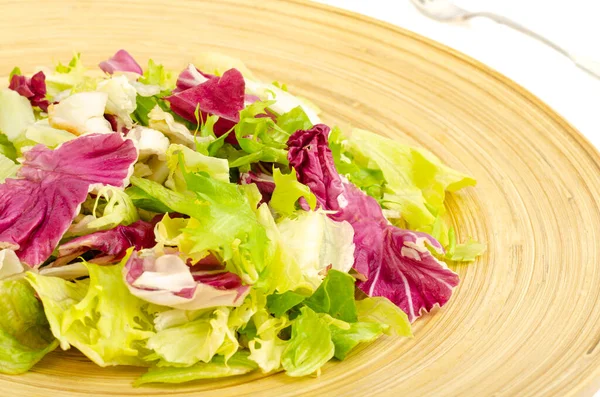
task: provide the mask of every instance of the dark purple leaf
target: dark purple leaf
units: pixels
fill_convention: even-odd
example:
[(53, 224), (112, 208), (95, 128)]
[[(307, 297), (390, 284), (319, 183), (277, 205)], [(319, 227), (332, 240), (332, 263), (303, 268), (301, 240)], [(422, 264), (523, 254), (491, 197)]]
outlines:
[(199, 84), (173, 94), (165, 99), (169, 101), (171, 105), (171, 109), (178, 115), (191, 122), (197, 122), (195, 114), (197, 108), (204, 114), (216, 115), (223, 119), (236, 123), (239, 121), (239, 113), (244, 107), (244, 102), (245, 82), (240, 72), (235, 69), (230, 69), (224, 73), (221, 77), (212, 76), (205, 81)]
[(46, 93), (47, 93), (44, 73), (40, 71), (30, 78), (20, 75), (13, 75), (10, 82), (9, 88), (30, 100), (32, 106), (36, 106), (46, 112), (48, 109), (49, 103), (46, 97)]

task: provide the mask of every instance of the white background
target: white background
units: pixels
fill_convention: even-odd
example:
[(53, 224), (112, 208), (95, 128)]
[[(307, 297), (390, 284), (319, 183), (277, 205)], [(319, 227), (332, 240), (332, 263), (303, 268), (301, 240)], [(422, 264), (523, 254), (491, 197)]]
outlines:
[[(501, 72), (532, 92), (553, 108), (588, 138), (596, 147), (600, 149), (600, 81), (575, 66), (570, 60), (539, 42), (509, 28), (481, 18), (476, 18), (465, 24), (446, 24), (431, 20), (420, 14), (408, 0), (315, 0), (319, 2), (353, 11), (392, 23), (438, 41), (463, 52)], [(454, 0), (455, 4), (471, 11), (492, 11), (510, 18), (547, 37), (575, 54), (592, 58), (600, 62), (600, 1), (596, 0)]]
[[(385, 21), (413, 31), (461, 51), (503, 73), (539, 97), (559, 113), (600, 149), (600, 81), (578, 68), (565, 57), (546, 46), (515, 31), (486, 19), (474, 19), (465, 24), (445, 24), (428, 19), (419, 13), (408, 0), (314, 0), (318, 2), (353, 11)], [(455, 0), (455, 4), (471, 11), (491, 11), (508, 17), (545, 36), (576, 55), (589, 57), (600, 62), (600, 1), (596, 0)], [(594, 397), (600, 397), (599, 391)]]

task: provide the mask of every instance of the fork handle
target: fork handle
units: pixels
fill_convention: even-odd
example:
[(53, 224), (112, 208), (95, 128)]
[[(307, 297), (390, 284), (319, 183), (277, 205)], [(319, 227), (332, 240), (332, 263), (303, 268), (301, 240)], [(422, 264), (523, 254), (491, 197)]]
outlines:
[(474, 12), (463, 14), (462, 19), (467, 20), (478, 17), (488, 18), (500, 24), (510, 27), (535, 39), (545, 44), (567, 57), (576, 65), (583, 70), (595, 77), (600, 79), (600, 63), (586, 57), (581, 57), (571, 53), (564, 48), (543, 36), (516, 22), (510, 19), (500, 15), (488, 12)]

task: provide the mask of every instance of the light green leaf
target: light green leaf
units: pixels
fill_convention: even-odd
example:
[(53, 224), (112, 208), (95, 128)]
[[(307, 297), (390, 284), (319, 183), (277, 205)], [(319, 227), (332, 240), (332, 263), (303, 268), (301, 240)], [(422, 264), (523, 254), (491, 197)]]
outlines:
[(265, 229), (258, 221), (256, 214), (242, 190), (235, 184), (219, 181), (199, 173), (183, 173), (189, 190), (196, 194), (196, 203), (192, 212), (177, 211), (193, 216), (184, 233), (195, 245), (190, 253), (209, 251), (217, 253), (222, 260), (227, 262), (230, 271), (237, 273), (249, 284), (255, 283), (265, 266), (265, 246), (267, 242), (267, 237)]
[(474, 261), (477, 257), (482, 255), (486, 251), (487, 247), (486, 244), (480, 243), (471, 239), (467, 243), (456, 244), (456, 237), (454, 229), (451, 228), (448, 233), (449, 242), (445, 257), (446, 259), (454, 261), (462, 261), (467, 262)]
[(273, 168), (273, 176), (275, 184), (275, 188), (270, 203), (271, 207), (283, 216), (289, 216), (295, 212), (296, 212), (296, 203), (300, 197), (304, 197), (313, 211), (316, 207), (316, 196), (311, 192), (309, 187), (298, 182), (296, 173), (293, 168), (289, 174), (282, 174), (278, 168)]
[(148, 364), (143, 358), (149, 353), (144, 346), (146, 342), (154, 333), (152, 320), (147, 311), (148, 303), (132, 296), (124, 282), (122, 273), (123, 265), (101, 266), (90, 263), (86, 263), (90, 275), (89, 288), (84, 283), (78, 282), (74, 283), (53, 277), (47, 277), (30, 273), (26, 277), (36, 290), (41, 299), (53, 333), (61, 342), (61, 346), (65, 349), (72, 345), (76, 347), (91, 360), (100, 366), (123, 365), (147, 366)]
[(21, 167), (17, 164), (16, 164), (10, 159), (1, 154), (0, 155), (0, 183), (4, 182), (6, 178), (10, 178), (16, 175), (16, 171)]
[[(66, 236), (79, 236), (92, 233), (97, 231), (108, 230), (120, 225), (129, 225), (139, 220), (138, 212), (130, 197), (123, 189), (110, 186), (105, 186), (98, 191), (94, 205), (92, 215), (88, 215), (78, 222), (71, 225)], [(97, 215), (100, 204), (102, 207), (101, 214)]]
[(163, 65), (155, 63), (152, 59), (149, 59), (147, 67), (142, 76), (138, 81), (144, 84), (151, 85), (156, 85), (160, 86), (162, 91), (169, 91), (175, 88), (175, 84), (177, 76), (171, 72), (165, 69)]
[(335, 357), (340, 360), (344, 360), (350, 351), (354, 349), (359, 343), (368, 343), (373, 341), (380, 337), (388, 327), (387, 324), (366, 322), (356, 322), (348, 324), (348, 329), (341, 328), (331, 324), (330, 328), (333, 342), (335, 346)]
[(42, 119), (27, 127), (25, 131), (25, 138), (34, 143), (40, 143), (50, 148), (55, 148), (59, 145), (66, 142), (77, 138), (77, 136), (67, 131), (51, 127), (49, 123), (48, 119)]
[(208, 156), (195, 151), (183, 145), (177, 144), (171, 144), (167, 152), (167, 162), (170, 172), (165, 185), (173, 190), (181, 192), (187, 190), (187, 185), (181, 170), (183, 169), (188, 172), (204, 172), (216, 180), (224, 182), (229, 182), (229, 166), (227, 160)]
[(356, 301), (356, 305), (358, 316), (358, 320), (362, 322), (368, 322), (380, 324), (386, 324), (390, 327), (384, 332), (389, 335), (412, 337), (412, 332), (410, 323), (406, 314), (394, 304), (385, 297), (370, 297), (362, 300)]
[(249, 155), (230, 160), (230, 167), (237, 167), (257, 161), (274, 162), (284, 164), (288, 164), (287, 155), (286, 144), (290, 134), (278, 127), (270, 117), (256, 117), (257, 115), (266, 114), (265, 109), (274, 102), (271, 101), (257, 101), (243, 109), (240, 113), (240, 120), (235, 127), (235, 134), (241, 149)]
[(154, 352), (149, 358), (159, 359), (158, 366), (189, 366), (201, 361), (207, 363), (215, 356), (223, 344), (228, 330), (228, 320), (230, 309), (225, 307), (221, 307), (210, 313), (210, 312), (193, 321), (165, 329), (156, 333), (149, 338), (146, 345), (148, 349)]
[(304, 277), (296, 259), (291, 255), (289, 250), (282, 239), (280, 232), (275, 222), (271, 211), (265, 202), (257, 209), (257, 215), (258, 221), (264, 228), (266, 232), (267, 240), (265, 244), (266, 257), (265, 266), (255, 286), (264, 292), (270, 294), (276, 291), (282, 293), (289, 290), (293, 290), (305, 288), (312, 290), (312, 285), (304, 281)]
[(432, 225), (437, 216), (444, 213), (444, 200), (446, 191), (453, 192), (465, 187), (475, 185), (475, 180), (442, 164), (438, 158), (426, 150), (413, 148), (364, 130), (355, 129), (347, 140), (343, 144), (348, 151), (355, 154), (359, 153), (370, 159), (381, 170), (386, 181), (386, 191), (383, 201), (385, 207), (399, 212), (410, 228), (421, 229)]
[[(162, 99), (155, 99), (155, 106), (148, 112), (146, 112), (146, 107), (151, 105), (151, 103), (144, 103), (144, 109), (143, 113), (147, 114), (141, 121), (146, 124), (151, 128), (155, 129), (163, 133), (170, 139), (171, 143), (182, 144), (191, 148), (195, 147), (194, 137), (187, 127), (182, 123), (176, 120), (175, 116), (171, 113)], [(138, 106), (140, 106), (140, 102), (138, 99)]]
[(313, 127), (313, 124), (308, 117), (301, 106), (297, 106), (288, 112), (281, 114), (277, 119), (277, 125), (282, 129), (291, 135), (292, 134), (299, 130), (307, 130)]
[(282, 365), (289, 376), (305, 376), (316, 372), (328, 361), (333, 357), (335, 350), (335, 346), (331, 339), (331, 332), (328, 325), (314, 311), (307, 307), (303, 307), (300, 314), (294, 321), (292, 328), (292, 336), (284, 350), (282, 356)]
[[(282, 340), (279, 336), (280, 332), (290, 324), (288, 317), (285, 314), (277, 318), (270, 316), (265, 307), (266, 301), (263, 296), (259, 295), (257, 312), (253, 315), (251, 325), (255, 335), (249, 336), (248, 346), (251, 353), (249, 357), (252, 361), (256, 362), (263, 372), (270, 372), (280, 369), (282, 357), (284, 351), (289, 342)], [(245, 332), (247, 336), (251, 332)]]
[(28, 99), (9, 89), (0, 89), (0, 133), (5, 134), (9, 141), (13, 142), (24, 132), (26, 128), (34, 123), (35, 119), (33, 109)]
[(147, 373), (143, 375), (134, 382), (135, 387), (150, 383), (181, 383), (203, 379), (208, 379), (221, 378), (246, 374), (255, 370), (257, 366), (253, 361), (249, 360), (247, 352), (238, 352), (227, 361), (221, 356), (214, 357), (212, 361), (208, 363), (201, 362), (192, 366), (180, 368), (176, 367), (151, 368)]
[(397, 225), (432, 234), (444, 247), (448, 245), (448, 227), (443, 219), (446, 212), (444, 204), (446, 192), (454, 192), (463, 188), (476, 185), (474, 179), (443, 164), (436, 156), (424, 149), (417, 149), (364, 130), (355, 129), (349, 137), (345, 137), (338, 129), (334, 129), (329, 139), (336, 167), (340, 173), (367, 193), (379, 200), (388, 219)]
[(23, 280), (7, 281), (0, 283), (0, 332), (0, 373), (13, 374), (18, 374), (26, 372), (49, 352), (55, 349), (58, 345), (58, 341), (53, 337), (41, 303), (35, 296), (35, 292), (27, 282)]
[(168, 189), (156, 183), (135, 177), (131, 177), (132, 184), (140, 188), (174, 211), (192, 216), (184, 232), (184, 238), (192, 247), (188, 254), (206, 254), (210, 251), (226, 262), (229, 270), (239, 275), (248, 284), (256, 282), (265, 265), (265, 248), (267, 240), (265, 229), (260, 224), (243, 191), (235, 184), (218, 181), (200, 173), (188, 173), (182, 170), (189, 191), (181, 193)]
[(380, 201), (383, 197), (384, 189), (386, 183), (382, 172), (377, 165), (359, 151), (350, 151), (345, 148), (347, 140), (339, 128), (335, 127), (331, 131), (329, 138), (329, 144), (337, 171), (349, 179), (355, 185), (361, 189), (370, 196)]
[(48, 70), (44, 70), (46, 78), (46, 84), (48, 96), (54, 100), (62, 100), (66, 96), (78, 92), (86, 92), (95, 90), (97, 82), (103, 78), (99, 77), (86, 76), (86, 70), (81, 60), (80, 54), (75, 54), (67, 65), (58, 64), (54, 71)]
[(62, 329), (62, 325), (65, 312), (84, 298), (87, 292), (89, 284), (89, 280), (72, 282), (56, 277), (49, 277), (31, 272), (27, 272), (26, 279), (36, 291), (43, 304), (45, 313), (53, 334), (61, 342), (61, 347), (65, 350), (69, 348), (70, 344)]
[(8, 78), (8, 82), (10, 83), (12, 79), (13, 76), (18, 75), (22, 75), (22, 72), (20, 68), (18, 67), (14, 67), (11, 71)]
[(284, 218), (278, 225), (282, 243), (287, 255), (293, 258), (300, 268), (305, 279), (309, 283), (315, 288), (319, 286), (324, 276), (325, 269), (329, 267), (344, 272), (349, 272), (354, 262), (354, 230), (348, 222), (338, 222), (331, 220), (323, 211), (305, 211), (298, 213), (295, 218)]
[(115, 75), (108, 79), (100, 81), (97, 85), (97, 91), (106, 93), (108, 96), (108, 100), (106, 104), (106, 113), (118, 116), (124, 123), (127, 128), (131, 128), (133, 121), (131, 115), (136, 109), (137, 105), (136, 101), (137, 93), (136, 89), (129, 82), (128, 78), (123, 75)]

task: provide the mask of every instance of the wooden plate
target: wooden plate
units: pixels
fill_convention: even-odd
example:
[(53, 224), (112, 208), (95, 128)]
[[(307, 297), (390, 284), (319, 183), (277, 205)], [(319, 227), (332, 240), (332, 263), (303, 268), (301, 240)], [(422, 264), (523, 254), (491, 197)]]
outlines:
[(381, 339), (341, 363), (327, 365), (320, 378), (293, 379), (282, 374), (252, 376), (174, 386), (134, 389), (129, 385), (140, 370), (132, 368), (101, 369), (74, 352), (51, 354), (25, 376), (0, 376), (0, 396), (44, 396), (217, 395), (221, 397), (247, 395), (403, 395), (426, 396), (461, 395), (548, 395), (591, 394), (600, 387), (600, 210), (596, 199), (600, 196), (600, 157), (591, 145), (551, 109), (513, 82), (468, 57), (419, 36), (381, 22), (331, 8), (302, 2), (224, 0), (218, 1), (92, 0), (62, 1), (0, 0), (0, 70), (7, 74), (17, 64), (25, 71), (59, 60), (69, 60), (73, 50), (81, 51), (90, 66), (125, 47), (144, 63), (149, 56), (175, 69), (183, 66), (199, 51), (219, 51), (244, 59), (260, 78), (286, 82), (292, 91), (314, 100), (323, 110), (327, 123), (366, 128), (431, 150), (452, 166), (470, 173), (480, 182), (477, 188), (449, 198), (450, 211), (462, 237), (472, 235), (489, 243), (489, 252), (475, 264), (456, 267), (463, 281), (447, 306), (416, 322), (414, 340)]

